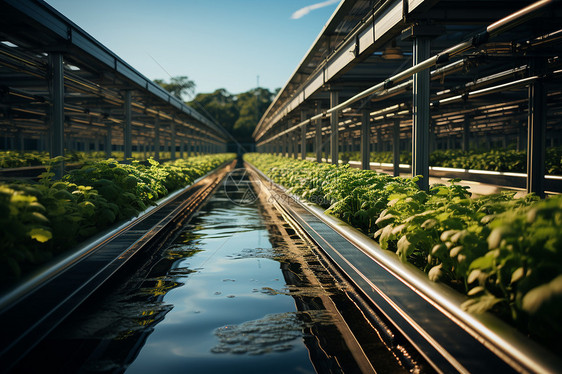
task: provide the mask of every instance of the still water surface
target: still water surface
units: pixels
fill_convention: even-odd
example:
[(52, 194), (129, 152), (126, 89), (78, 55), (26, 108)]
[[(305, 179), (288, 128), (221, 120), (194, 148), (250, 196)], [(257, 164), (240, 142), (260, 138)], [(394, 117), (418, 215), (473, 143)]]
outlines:
[(33, 351), (18, 370), (26, 372), (40, 368), (42, 372), (126, 373), (273, 373), (358, 372), (360, 368), (337, 327), (342, 318), (327, 306), (346, 286), (333, 279), (318, 260), (309, 243), (300, 237), (267, 202), (258, 200), (246, 205), (233, 204), (232, 195), (221, 187), (192, 219), (172, 245), (147, 258), (134, 273), (120, 278), (104, 288), (94, 300), (81, 307)]

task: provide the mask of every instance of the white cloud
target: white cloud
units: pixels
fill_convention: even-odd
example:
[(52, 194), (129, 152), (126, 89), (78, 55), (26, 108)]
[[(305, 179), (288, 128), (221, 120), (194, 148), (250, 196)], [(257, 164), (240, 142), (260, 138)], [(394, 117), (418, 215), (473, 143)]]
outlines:
[(341, 0), (329, 0), (317, 3), (302, 8), (296, 11), (291, 15), (291, 19), (298, 19), (306, 15), (312, 11), (321, 8), (331, 5), (335, 3), (337, 3)]

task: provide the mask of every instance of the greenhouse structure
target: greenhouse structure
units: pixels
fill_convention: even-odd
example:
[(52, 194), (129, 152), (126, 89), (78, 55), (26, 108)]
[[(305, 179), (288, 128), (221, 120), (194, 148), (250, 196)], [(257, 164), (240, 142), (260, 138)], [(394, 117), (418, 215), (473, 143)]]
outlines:
[[(250, 148), (202, 106), (187, 102), (153, 82), (44, 0), (0, 0), (0, 373), (58, 372), (63, 373), (554, 373), (562, 371), (562, 230), (562, 2), (557, 0), (375, 0), (341, 0), (298, 65), (255, 124)], [(336, 4), (328, 1), (307, 5), (308, 10)]]

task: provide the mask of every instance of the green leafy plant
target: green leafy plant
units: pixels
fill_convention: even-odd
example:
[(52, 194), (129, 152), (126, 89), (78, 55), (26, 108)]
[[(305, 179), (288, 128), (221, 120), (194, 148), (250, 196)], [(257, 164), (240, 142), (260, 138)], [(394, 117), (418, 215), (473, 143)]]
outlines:
[[(60, 180), (53, 180), (54, 173), (49, 170), (41, 175), (39, 182), (0, 183), (0, 229), (3, 239), (0, 243), (0, 279), (12, 282), (31, 269), (56, 255), (69, 250), (85, 239), (118, 222), (132, 217), (172, 191), (190, 184), (196, 179), (227, 161), (234, 159), (234, 154), (220, 154), (193, 157), (188, 159), (162, 164), (150, 159), (148, 166), (135, 161), (130, 164), (120, 164), (116, 160), (88, 161), (82, 168), (73, 170)], [(50, 163), (56, 163), (61, 159), (52, 159)]]
[(246, 154), (245, 158), (276, 182), (289, 188), (289, 192), (325, 207), (326, 211), (377, 239), (382, 248), (395, 252), (402, 261), (412, 263), (427, 273), (429, 279), (446, 283), (469, 296), (463, 307), (470, 312), (490, 311), (544, 342), (554, 342), (562, 331), (559, 321), (562, 317), (562, 230), (562, 194), (542, 201), (532, 194), (515, 200), (513, 191), (473, 198), (464, 186), (459, 185), (459, 180), (450, 180), (448, 185), (440, 184), (431, 186), (427, 193), (418, 189), (415, 178), (400, 178), (374, 172), (303, 161), (263, 154)]

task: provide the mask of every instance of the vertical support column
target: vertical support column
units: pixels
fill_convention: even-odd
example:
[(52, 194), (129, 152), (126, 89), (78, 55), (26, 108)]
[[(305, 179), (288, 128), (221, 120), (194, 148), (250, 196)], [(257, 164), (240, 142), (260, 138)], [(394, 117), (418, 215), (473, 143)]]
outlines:
[[(331, 161), (332, 164), (337, 165), (339, 160), (339, 132), (338, 128), (339, 116), (339, 110), (331, 113), (330, 119), (331, 131), (330, 139)], [(339, 101), (339, 93), (336, 91), (330, 91), (330, 107), (332, 108), (338, 105)]]
[(520, 123), (518, 123), (517, 126), (517, 150), (520, 151), (525, 150), (526, 144), (525, 134), (525, 130), (524, 126)]
[(171, 129), (171, 139), (170, 154), (171, 154), (170, 158), (172, 161), (176, 159), (176, 127), (175, 116), (172, 116)]
[(292, 133), (293, 152), (293, 157), (294, 159), (298, 159), (299, 151), (299, 138), (297, 129), (295, 129)]
[(183, 159), (184, 157), (184, 147), (185, 143), (183, 138), (180, 138), (178, 144), (179, 155), (179, 159)]
[(379, 153), (384, 151), (383, 148), (382, 135), (382, 131), (380, 123), (377, 127), (376, 125), (376, 144), (375, 151)]
[(300, 136), (300, 131), (297, 131), (300, 129), (294, 129), (292, 134), (293, 142), (293, 157), (295, 160), (299, 158), (299, 154)]
[(191, 157), (192, 153), (192, 151), (193, 139), (191, 138), (192, 130), (190, 129), (187, 130), (186, 147), (186, 157)]
[[(292, 139), (292, 135), (289, 131), (289, 133), (285, 134), (284, 138), (284, 142), (286, 154), (286, 157), (290, 158), (292, 155), (293, 144)], [(285, 129), (288, 129), (290, 125), (288, 121), (285, 126)]]
[(18, 129), (16, 133), (16, 135), (18, 143), (18, 148), (20, 153), (23, 154), (25, 153), (24, 138), (23, 131), (20, 129)]
[(160, 159), (160, 125), (159, 112), (155, 118), (154, 127), (155, 125), (154, 144), (154, 159), (157, 161), (161, 160)]
[(132, 123), (131, 100), (131, 91), (127, 90), (124, 94), (124, 127), (123, 131), (124, 147), (124, 161), (132, 157)]
[[(545, 143), (546, 123), (547, 112), (546, 99), (546, 88), (542, 79), (538, 79), (529, 86), (529, 101), (528, 124), (527, 147), (527, 193), (533, 192), (539, 196), (544, 198), (545, 151), (546, 141)], [(531, 66), (533, 74), (542, 73), (538, 71), (537, 61), (532, 61)]]
[(400, 174), (399, 163), (400, 165), (400, 122), (399, 118), (394, 120), (393, 129), (393, 176), (399, 176)]
[[(301, 150), (300, 148), (301, 154), (301, 159), (304, 160), (306, 159), (306, 124), (302, 126), (301, 127), (301, 138), (300, 136), (301, 144)], [(305, 121), (306, 119), (306, 113), (305, 111), (301, 111), (301, 122)]]
[(370, 111), (367, 109), (363, 109), (361, 113), (360, 151), (361, 156), (361, 168), (364, 170), (370, 170), (370, 144), (369, 146), (370, 138)]
[(468, 152), (470, 147), (469, 141), (470, 137), (470, 117), (467, 115), (465, 115), (463, 124), (462, 149), (464, 152)]
[[(287, 157), (288, 149), (288, 134), (286, 134), (279, 137), (281, 144), (281, 154), (283, 157)], [(285, 129), (286, 128), (285, 126), (281, 126), (281, 131)]]
[[(315, 122), (315, 147), (314, 147), (316, 155), (316, 162), (321, 164), (322, 160), (322, 123), (321, 119), (316, 119)], [(317, 101), (315, 104), (315, 114), (317, 115), (321, 113), (320, 103)]]
[[(51, 142), (50, 157), (64, 156), (64, 81), (63, 58), (62, 53), (54, 52), (49, 55), (49, 68), (50, 72), (49, 79), (49, 83), (51, 94)], [(62, 161), (54, 167), (55, 179), (59, 179), (63, 176), (64, 162)]]
[[(413, 80), (413, 111), (412, 146), (412, 176), (420, 175), (422, 178), (417, 182), (420, 189), (427, 191), (429, 187), (429, 110), (430, 84), (429, 68), (414, 74)], [(413, 64), (415, 65), (430, 57), (430, 40), (426, 37), (415, 37), (413, 44)]]
[(108, 121), (106, 124), (107, 128), (105, 146), (105, 153), (107, 158), (111, 158), (112, 148), (112, 129), (111, 122)]

